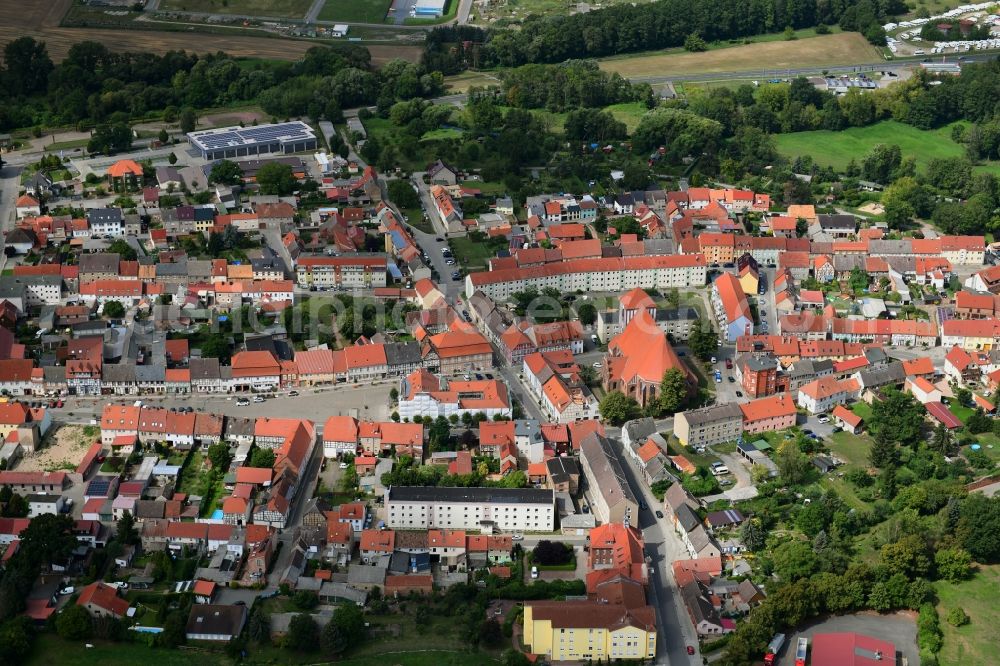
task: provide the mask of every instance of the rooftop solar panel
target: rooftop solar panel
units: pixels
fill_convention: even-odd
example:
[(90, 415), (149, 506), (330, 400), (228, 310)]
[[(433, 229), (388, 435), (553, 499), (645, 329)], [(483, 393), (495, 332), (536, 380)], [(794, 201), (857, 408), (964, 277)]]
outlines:
[(188, 137), (191, 143), (204, 150), (211, 150), (277, 142), (281, 143), (315, 139), (315, 135), (312, 129), (306, 123), (299, 121), (252, 127), (234, 127), (205, 130), (189, 133)]

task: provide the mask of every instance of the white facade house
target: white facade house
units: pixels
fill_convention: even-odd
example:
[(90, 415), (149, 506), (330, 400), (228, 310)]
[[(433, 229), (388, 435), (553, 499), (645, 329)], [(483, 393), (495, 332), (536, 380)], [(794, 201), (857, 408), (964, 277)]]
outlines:
[(124, 220), (124, 216), (122, 210), (118, 208), (101, 208), (99, 209), (93, 209), (87, 212), (87, 219), (90, 229), (90, 235), (100, 237), (105, 236), (116, 237), (122, 235), (122, 224)]
[(497, 416), (511, 417), (510, 397), (507, 391), (507, 385), (500, 381), (492, 379), (483, 379), (464, 381), (452, 380), (419, 368), (399, 381), (399, 415), (401, 419), (411, 419), (416, 416), (428, 417), (474, 415), (481, 412), (490, 420)]
[(858, 381), (852, 378), (842, 380), (838, 380), (833, 377), (825, 377), (808, 383), (800, 387), (797, 400), (797, 405), (813, 414), (825, 413), (836, 406), (845, 404), (854, 397), (859, 388)]
[(513, 531), (536, 531), (547, 532), (555, 529), (555, 494), (553, 489), (526, 488), (522, 489), (438, 487), (390, 487), (386, 492), (387, 527), (397, 529), (425, 529), (438, 528)]
[(62, 495), (31, 494), (26, 497), (29, 509), (27, 517), (32, 518), (48, 513), (54, 514), (58, 515), (62, 511), (65, 500)]

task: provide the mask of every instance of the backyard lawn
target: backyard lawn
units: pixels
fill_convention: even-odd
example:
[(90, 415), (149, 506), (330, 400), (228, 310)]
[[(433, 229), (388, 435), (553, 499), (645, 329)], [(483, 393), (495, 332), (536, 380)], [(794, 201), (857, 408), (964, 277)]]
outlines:
[(844, 431), (831, 434), (829, 441), (829, 446), (832, 452), (842, 459), (848, 464), (864, 468), (869, 466), (869, 451), (872, 442), (867, 435), (855, 435)]
[[(992, 630), (1000, 623), (1000, 606), (995, 602), (1000, 595), (1000, 566), (982, 566), (974, 577), (958, 584), (941, 581), (935, 584), (935, 590), (939, 599), (938, 610), (941, 617), (940, 625), (944, 635), (944, 645), (938, 656), (940, 664), (983, 664), (996, 662), (997, 648), (996, 637)], [(960, 606), (970, 618), (970, 622), (962, 627), (954, 627), (944, 620), (948, 611)]]
[[(470, 271), (485, 267), (488, 260), (496, 256), (496, 247), (487, 242), (477, 242), (466, 236), (449, 237), (449, 243), (457, 261), (463, 267)], [(459, 266), (455, 266), (456, 271)]]
[(224, 487), (222, 475), (213, 473), (209, 468), (204, 465), (204, 454), (200, 451), (194, 451), (182, 471), (180, 483), (178, 490), (182, 491), (190, 496), (198, 496), (202, 498), (201, 509), (201, 516), (209, 515), (217, 503), (221, 502), (224, 492)]

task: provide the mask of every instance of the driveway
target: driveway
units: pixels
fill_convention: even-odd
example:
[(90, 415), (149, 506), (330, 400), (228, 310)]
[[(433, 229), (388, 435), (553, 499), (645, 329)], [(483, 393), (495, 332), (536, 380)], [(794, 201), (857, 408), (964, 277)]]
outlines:
[(735, 479), (735, 484), (726, 490), (732, 491), (747, 488), (753, 486), (751, 475), (743, 459), (735, 454), (719, 453), (713, 451), (720, 459), (730, 472)]

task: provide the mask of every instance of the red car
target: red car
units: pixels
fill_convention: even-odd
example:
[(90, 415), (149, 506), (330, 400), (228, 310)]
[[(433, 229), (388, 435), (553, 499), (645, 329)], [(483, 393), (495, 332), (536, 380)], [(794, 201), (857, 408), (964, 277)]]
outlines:
[(695, 653), (695, 649), (694, 647), (690, 645), (686, 647), (687, 653), (689, 655), (694, 655)]
[(727, 369), (732, 369), (733, 367), (733, 363), (731, 359), (726, 359), (725, 364)]

